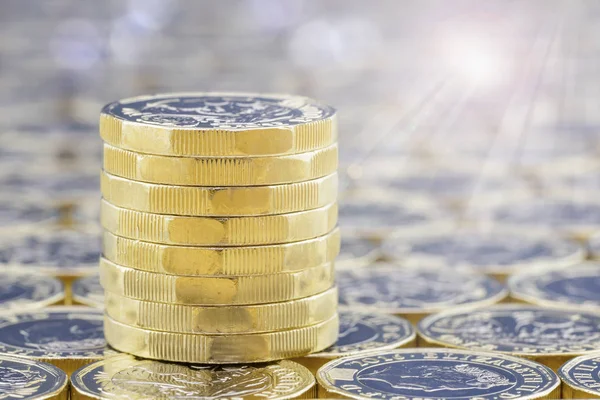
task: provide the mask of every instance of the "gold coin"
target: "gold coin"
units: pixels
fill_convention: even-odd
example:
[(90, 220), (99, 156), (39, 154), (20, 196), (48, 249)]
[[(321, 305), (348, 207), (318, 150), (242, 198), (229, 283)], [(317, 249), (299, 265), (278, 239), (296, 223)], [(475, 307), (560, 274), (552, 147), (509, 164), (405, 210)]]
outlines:
[(105, 295), (105, 310), (108, 316), (118, 322), (128, 325), (145, 329), (183, 333), (221, 334), (226, 333), (258, 333), (296, 328), (313, 325), (324, 321), (334, 316), (337, 308), (337, 291), (335, 287), (316, 295), (297, 300), (275, 303), (239, 306), (194, 306), (170, 304), (142, 301), (128, 298), (108, 292)]
[(302, 399), (316, 397), (315, 378), (307, 369), (293, 362), (285, 360), (264, 365), (217, 366), (197, 365), (189, 365), (141, 359), (128, 355), (120, 355), (85, 366), (74, 373), (71, 380), (72, 385), (71, 396), (73, 400), (105, 399), (160, 400), (176, 398), (203, 399), (214, 399), (226, 397), (232, 399)]
[(199, 247), (163, 245), (118, 237), (108, 232), (104, 232), (103, 256), (114, 263), (135, 269), (164, 274), (186, 276), (211, 275), (258, 275), (284, 273), (302, 270), (334, 261), (339, 252), (340, 244), (340, 230), (336, 229), (328, 234), (314, 239), (286, 244), (269, 245), (245, 247)]
[(222, 158), (209, 157), (201, 158), (164, 156), (139, 153), (121, 149), (105, 144), (104, 149), (104, 170), (108, 173), (125, 178), (140, 181), (172, 185), (209, 186), (249, 186), (270, 185), (306, 181), (322, 177), (337, 172), (338, 149), (336, 145), (306, 153), (281, 156)]
[(310, 239), (323, 235), (333, 230), (337, 222), (337, 202), (313, 210), (277, 215), (242, 217), (199, 217), (153, 214), (116, 207), (105, 200), (101, 200), (101, 222), (104, 228), (117, 236), (157, 243), (182, 245), (209, 246), (217, 245), (226, 246), (234, 246), (286, 243)]
[(301, 356), (327, 348), (337, 340), (338, 330), (338, 319), (337, 315), (321, 323), (302, 328), (257, 334), (209, 335), (163, 332), (141, 329), (118, 323), (109, 317), (105, 317), (105, 335), (108, 343), (115, 349), (141, 357), (178, 362), (205, 363), (246, 363), (263, 362)]
[(249, 187), (202, 187), (157, 185), (120, 178), (102, 171), (101, 190), (104, 198), (115, 206), (154, 213), (199, 216), (247, 216), (280, 214), (314, 209), (335, 202), (337, 195), (337, 174), (332, 174), (322, 178), (304, 182), (280, 185)]
[(16, 357), (8, 355), (0, 355), (0, 383), (2, 381), (1, 398), (5, 400), (67, 400), (69, 395), (69, 379), (66, 373), (57, 367), (51, 364), (28, 359), (21, 357)]
[(334, 269), (331, 263), (294, 272), (264, 275), (230, 276), (183, 276), (165, 275), (137, 270), (117, 265), (101, 257), (100, 264), (100, 279), (105, 291), (140, 300), (177, 304), (216, 305), (235, 305), (269, 303), (292, 300), (310, 296), (325, 291), (334, 285)]
[(100, 134), (103, 140), (114, 146), (144, 153), (183, 156), (238, 156), (295, 154), (319, 149), (333, 144), (337, 138), (337, 117), (334, 109), (306, 97), (294, 96), (236, 93), (173, 93), (124, 99), (103, 107), (100, 120)]

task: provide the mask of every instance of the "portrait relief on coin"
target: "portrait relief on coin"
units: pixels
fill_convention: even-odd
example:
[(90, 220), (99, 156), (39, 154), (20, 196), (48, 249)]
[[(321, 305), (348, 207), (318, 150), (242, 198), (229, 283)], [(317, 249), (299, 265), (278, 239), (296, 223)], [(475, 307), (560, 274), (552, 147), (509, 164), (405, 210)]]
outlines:
[(538, 394), (530, 398), (537, 398), (554, 390), (559, 386), (558, 378), (549, 368), (533, 362), (508, 356), (443, 349), (405, 349), (344, 358), (326, 364), (318, 373), (317, 379), (327, 391), (352, 397), (388, 399), (404, 398), (409, 399), (500, 399), (519, 398)]
[(315, 103), (308, 98), (288, 96), (252, 96), (241, 94), (214, 94), (190, 93), (136, 98), (109, 104), (103, 109), (103, 113), (123, 120), (151, 125), (167, 127), (207, 129), (221, 128), (226, 129), (245, 129), (290, 126), (317, 121), (331, 117), (335, 112), (332, 108)]
[(106, 347), (103, 330), (102, 312), (93, 310), (89, 311), (72, 312), (66, 310), (63, 312), (59, 311), (45, 312), (41, 311), (7, 316), (0, 319), (0, 350), (6, 353), (18, 355), (45, 358), (57, 358), (73, 356), (96, 356), (104, 351)]

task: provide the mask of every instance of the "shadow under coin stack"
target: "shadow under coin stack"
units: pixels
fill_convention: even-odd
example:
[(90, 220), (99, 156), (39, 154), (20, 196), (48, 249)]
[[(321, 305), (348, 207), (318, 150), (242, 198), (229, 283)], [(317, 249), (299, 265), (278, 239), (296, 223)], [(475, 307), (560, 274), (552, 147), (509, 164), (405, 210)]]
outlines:
[(335, 110), (303, 97), (220, 93), (184, 93), (131, 98), (107, 105), (101, 113), (100, 133), (105, 143), (101, 184), (102, 196), (103, 255), (100, 262), (100, 279), (105, 292), (105, 336), (113, 348), (145, 358), (194, 363), (251, 363), (295, 357), (325, 349), (336, 342), (338, 333), (337, 291), (334, 285), (333, 262), (339, 251), (340, 239), (337, 224), (337, 127)]

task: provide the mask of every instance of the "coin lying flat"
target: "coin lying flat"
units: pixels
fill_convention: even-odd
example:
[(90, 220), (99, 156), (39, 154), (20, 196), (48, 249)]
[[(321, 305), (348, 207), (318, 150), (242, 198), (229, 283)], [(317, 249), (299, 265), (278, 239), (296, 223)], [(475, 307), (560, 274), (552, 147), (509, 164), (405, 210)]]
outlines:
[(21, 357), (15, 357), (7, 355), (0, 355), (0, 382), (2, 399), (11, 400), (66, 400), (68, 397), (68, 377), (62, 370), (50, 364), (33, 360), (29, 360)]
[(502, 284), (489, 277), (452, 271), (403, 268), (387, 264), (375, 264), (366, 268), (344, 269), (337, 272), (337, 283), (339, 291), (339, 309), (368, 312), (381, 312), (400, 315), (414, 322), (429, 314), (451, 308), (465, 308), (480, 307), (496, 303), (505, 298), (508, 292)]
[(333, 203), (311, 210), (278, 215), (239, 217), (199, 217), (153, 214), (120, 208), (101, 200), (101, 222), (104, 228), (115, 235), (132, 239), (165, 244), (204, 246), (226, 246), (257, 245), (285, 243), (311, 239), (325, 234), (333, 230), (337, 222), (337, 203)]
[(322, 207), (336, 201), (337, 193), (337, 174), (332, 174), (325, 177), (309, 181), (280, 185), (245, 187), (212, 187), (159, 185), (129, 180), (102, 172), (101, 179), (101, 195), (109, 202), (119, 207), (152, 213), (197, 216), (247, 216), (270, 215), (304, 211)]
[(584, 263), (564, 268), (546, 271), (532, 272), (526, 272), (511, 276), (507, 282), (512, 298), (545, 307), (564, 308), (572, 308), (576, 310), (584, 310), (592, 312), (600, 312), (600, 264)]
[(101, 249), (99, 232), (95, 229), (64, 229), (28, 229), (21, 231), (4, 232), (0, 241), (0, 264), (12, 271), (45, 274), (60, 277), (72, 277), (92, 274), (96, 271), (98, 259)]
[(298, 357), (327, 348), (336, 341), (338, 330), (338, 319), (337, 315), (325, 321), (311, 326), (280, 331), (254, 334), (224, 334), (218, 335), (186, 334), (146, 330), (119, 323), (109, 317), (105, 317), (105, 333), (107, 342), (115, 349), (141, 357), (178, 362), (217, 364), (232, 363), (248, 363), (263, 362), (287, 358)]
[(600, 398), (600, 353), (596, 352), (588, 355), (577, 357), (567, 362), (559, 368), (558, 375), (563, 383), (562, 390), (562, 398), (569, 399), (583, 399)]
[(0, 353), (13, 355), (50, 363), (60, 368), (69, 374), (76, 369), (90, 362), (104, 358), (106, 347), (103, 331), (103, 316), (102, 311), (86, 307), (51, 307), (40, 310), (0, 316)]
[(297, 360), (315, 373), (323, 364), (333, 359), (363, 354), (375, 351), (381, 351), (403, 347), (414, 347), (416, 340), (416, 333), (410, 322), (402, 318), (391, 315), (372, 313), (364, 313), (349, 311), (341, 311), (339, 315), (340, 324), (337, 342), (332, 346), (320, 352), (311, 354)]
[(293, 272), (265, 275), (213, 276), (184, 276), (166, 275), (141, 271), (117, 265), (101, 257), (100, 264), (100, 278), (102, 286), (106, 291), (123, 296), (141, 300), (175, 304), (218, 305), (236, 305), (268, 303), (298, 299), (320, 293), (332, 287), (334, 283), (334, 269), (332, 263)]
[(323, 236), (308, 240), (284, 244), (236, 247), (197, 247), (164, 245), (123, 238), (104, 232), (103, 254), (106, 259), (117, 264), (136, 269), (165, 274), (185, 276), (212, 275), (265, 275), (298, 271), (332, 262), (340, 251), (340, 236), (338, 228)]
[(600, 347), (600, 315), (596, 314), (564, 309), (552, 309), (536, 306), (516, 304), (504, 304), (467, 311), (451, 310), (427, 317), (418, 324), (418, 333), (424, 342), (441, 346), (465, 348), (471, 350), (482, 350), (499, 352), (532, 359), (551, 367), (555, 370), (568, 359), (595, 351)]
[(337, 308), (337, 291), (335, 287), (318, 294), (296, 300), (275, 303), (235, 306), (224, 305), (218, 306), (192, 306), (160, 303), (137, 300), (106, 292), (106, 314), (116, 321), (128, 325), (145, 329), (181, 333), (219, 334), (224, 333), (259, 333), (303, 327), (320, 323), (334, 316)]
[(337, 138), (337, 121), (334, 109), (304, 97), (263, 94), (235, 93), (174, 93), (124, 99), (103, 107), (100, 120), (100, 134), (104, 141), (114, 146), (144, 153), (184, 156), (237, 156), (293, 154), (319, 149), (332, 144)]
[(50, 305), (57, 304), (63, 301), (65, 296), (64, 287), (60, 280), (49, 276), (19, 273), (3, 272), (0, 275), (0, 313), (33, 310), (43, 308)]
[(544, 199), (527, 201), (496, 208), (490, 212), (489, 218), (496, 224), (513, 228), (526, 228), (531, 231), (553, 231), (578, 239), (586, 240), (600, 225), (600, 203), (589, 200), (583, 201), (567, 197), (563, 198)]
[(487, 274), (504, 278), (510, 274), (532, 269), (543, 270), (551, 268), (572, 265), (582, 261), (585, 257), (585, 252), (581, 245), (574, 241), (555, 237), (541, 236), (533, 236), (516, 232), (507, 233), (489, 232), (461, 232), (445, 235), (427, 236), (422, 238), (404, 239), (393, 238), (384, 242), (383, 251), (386, 256), (398, 260), (404, 265), (418, 266), (423, 265), (437, 265), (455, 270), (462, 270)]
[(344, 231), (344, 232), (341, 238), (341, 245), (339, 254), (336, 259), (336, 267), (352, 267), (368, 265), (376, 261), (380, 254), (380, 245), (377, 241), (370, 238)]
[(430, 233), (450, 231), (455, 225), (451, 217), (441, 210), (428, 203), (417, 202), (399, 202), (397, 198), (387, 196), (371, 198), (367, 200), (360, 198), (345, 199), (339, 203), (339, 226), (344, 231), (351, 231), (364, 236), (376, 239), (383, 239), (391, 233), (400, 236), (411, 236)]
[(146, 182), (172, 185), (195, 186), (251, 186), (283, 184), (310, 180), (322, 177), (336, 172), (338, 155), (337, 145), (333, 145), (326, 148), (299, 154), (279, 156), (222, 158), (208, 157), (201, 158), (165, 156), (144, 154), (121, 149), (105, 144), (103, 168), (107, 173), (129, 179)]
[(71, 396), (72, 400), (93, 399), (154, 399), (158, 400), (174, 398), (213, 399), (219, 398), (254, 399), (287, 399), (308, 398), (316, 396), (315, 379), (307, 369), (291, 361), (283, 361), (266, 364), (231, 366), (215, 366), (171, 363), (140, 359), (127, 355), (122, 355), (93, 363), (76, 371), (71, 378), (72, 386)]
[(476, 399), (487, 400), (510, 399), (554, 399), (560, 397), (560, 381), (554, 372), (546, 366), (531, 361), (505, 355), (482, 352), (470, 352), (451, 349), (422, 348), (393, 350), (346, 357), (332, 361), (323, 366), (317, 373), (317, 380), (321, 397), (325, 396), (358, 399), (398, 399), (465, 400)]
[(99, 275), (96, 274), (79, 278), (73, 282), (71, 287), (73, 304), (74, 303), (102, 309), (104, 308), (104, 291), (100, 283)]
[(46, 203), (34, 200), (28, 197), (20, 197), (9, 196), (11, 197), (0, 197), (0, 225), (3, 230), (7, 230), (17, 228), (21, 226), (29, 226), (33, 224), (37, 225), (44, 224), (54, 224), (58, 223), (61, 217), (59, 209), (52, 203)]

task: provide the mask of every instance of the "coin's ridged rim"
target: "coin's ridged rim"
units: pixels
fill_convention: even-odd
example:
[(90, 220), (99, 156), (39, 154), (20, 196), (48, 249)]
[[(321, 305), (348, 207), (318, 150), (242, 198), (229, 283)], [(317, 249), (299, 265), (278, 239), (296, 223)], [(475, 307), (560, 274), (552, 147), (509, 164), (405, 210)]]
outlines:
[(313, 180), (333, 173), (337, 171), (338, 151), (337, 143), (325, 148), (299, 154), (281, 156), (222, 158), (176, 157), (144, 154), (120, 149), (105, 143), (103, 157), (103, 167), (106, 172), (123, 178), (150, 183), (187, 186), (257, 186), (283, 184)]
[[(565, 363), (558, 369), (557, 373), (563, 385), (563, 398), (588, 398), (588, 395), (592, 395), (596, 398), (600, 397), (600, 391), (593, 391), (588, 388), (579, 385), (568, 376), (568, 370), (576, 366), (580, 363), (591, 359), (600, 357), (600, 351), (579, 356), (571, 359)], [(565, 396), (569, 390), (574, 393), (569, 393), (573, 396)], [(577, 397), (574, 395), (580, 395)]]
[[(74, 372), (71, 378), (72, 389), (70, 397), (74, 400), (79, 400), (98, 399), (102, 398), (113, 399), (121, 398), (121, 393), (94, 393), (82, 384), (82, 377), (92, 372), (96, 369), (107, 364), (117, 364), (121, 363), (126, 364), (127, 368), (155, 360), (139, 359), (131, 355), (124, 354), (116, 356), (87, 365)], [(282, 376), (285, 378), (289, 377), (289, 370), (296, 371), (299, 379), (294, 379), (300, 388), (292, 393), (281, 393), (281, 395), (276, 397), (264, 397), (275, 400), (280, 399), (307, 399), (316, 397), (316, 381), (313, 375), (306, 368), (299, 364), (288, 360), (283, 360), (263, 367), (266, 369), (277, 367), (283, 367), (287, 369)], [(129, 394), (128, 398), (139, 399), (145, 398), (142, 395), (133, 397)], [(277, 385), (275, 386), (272, 390), (276, 391)], [(287, 384), (284, 388), (289, 391)], [(122, 368), (117, 372), (122, 372)], [(113, 378), (109, 375), (108, 379)]]
[[(507, 286), (510, 292), (510, 298), (530, 304), (547, 308), (566, 309), (572, 309), (578, 311), (596, 313), (600, 312), (600, 303), (596, 306), (591, 304), (571, 303), (563, 302), (549, 298), (543, 296), (543, 291), (535, 284), (535, 280), (541, 278), (543, 279), (551, 274), (561, 274), (565, 278), (573, 277), (577, 272), (585, 276), (584, 272), (589, 271), (600, 273), (600, 264), (592, 262), (585, 262), (583, 263), (570, 265), (569, 268), (559, 268), (555, 267), (547, 270), (537, 270), (527, 271), (511, 275), (507, 281)], [(526, 290), (522, 287), (523, 282), (527, 283), (525, 286)], [(588, 273), (588, 277), (594, 274)]]
[(303, 270), (334, 261), (339, 252), (340, 244), (340, 233), (338, 228), (329, 233), (313, 239), (285, 244), (235, 247), (201, 247), (164, 245), (118, 237), (108, 232), (103, 234), (103, 256), (113, 263), (143, 271), (179, 276), (240, 275), (259, 275), (284, 273)]
[[(334, 285), (334, 273), (333, 262), (300, 271), (270, 275), (222, 276), (182, 276), (166, 275), (137, 270), (117, 265), (101, 257), (100, 262), (100, 280), (105, 291), (140, 300), (174, 304), (231, 305), (244, 305), (279, 302), (298, 299), (321, 293)], [(188, 298), (190, 293), (200, 296), (201, 300)], [(224, 282), (223, 286), (219, 287), (219, 282)], [(212, 289), (210, 293), (205, 293), (208, 289)], [(113, 279), (108, 279), (111, 274)], [(220, 292), (225, 289), (225, 293)], [(184, 291), (184, 295), (179, 294)]]
[(91, 275), (80, 277), (75, 280), (71, 283), (71, 295), (72, 301), (76, 304), (83, 305), (95, 308), (102, 309), (104, 308), (104, 302), (98, 302), (93, 299), (89, 296), (78, 294), (76, 288), (80, 285), (82, 281), (93, 278), (98, 277), (97, 273), (96, 275)]
[[(337, 141), (338, 131), (337, 115), (333, 109), (331, 116), (306, 123), (277, 127), (236, 129), (228, 128), (219, 129), (199, 128), (178, 128), (146, 124), (130, 121), (108, 114), (105, 110), (115, 104), (168, 96), (165, 94), (124, 99), (107, 105), (101, 112), (99, 126), (100, 135), (105, 142), (117, 147), (134, 151), (171, 156), (228, 156), (273, 155), (296, 154), (327, 147)], [(213, 93), (172, 93), (167, 95), (173, 97), (177, 95), (188, 96), (193, 95), (200, 96), (209, 94), (213, 96), (224, 95), (265, 96), (284, 99), (292, 97), (285, 95), (217, 92)], [(299, 96), (292, 96), (317, 104), (321, 104), (309, 98)]]
[(177, 362), (206, 363), (244, 363), (263, 362), (302, 356), (317, 351), (327, 348), (337, 340), (339, 326), (337, 314), (335, 316), (321, 323), (301, 328), (257, 334), (214, 335), (184, 334), (146, 330), (118, 323), (109, 317), (105, 317), (105, 333), (107, 341), (115, 349), (146, 358), (165, 360)]
[(101, 225), (107, 230), (117, 236), (163, 244), (205, 246), (232, 246), (273, 244), (286, 243), (310, 239), (323, 235), (333, 230), (337, 222), (338, 207), (336, 202), (312, 210), (276, 215), (241, 217), (201, 217), (155, 214), (118, 207), (103, 199), (101, 199)]
[[(325, 395), (330, 395), (341, 396), (345, 398), (365, 400), (369, 398), (349, 393), (332, 385), (321, 376), (325, 373), (327, 368), (331, 369), (336, 367), (340, 364), (347, 361), (369, 357), (369, 353), (374, 356), (383, 356), (393, 354), (426, 353), (439, 353), (448, 352), (460, 355), (469, 355), (487, 358), (502, 359), (508, 358), (522, 365), (526, 365), (532, 368), (532, 364), (539, 364), (535, 367), (540, 367), (556, 379), (555, 385), (549, 387), (541, 393), (529, 396), (520, 396), (519, 399), (527, 400), (540, 399), (551, 399), (560, 398), (561, 380), (551, 368), (532, 360), (524, 359), (510, 355), (483, 351), (471, 351), (458, 349), (433, 347), (428, 347), (410, 348), (390, 350), (382, 352), (378, 351), (334, 359), (323, 365), (316, 374), (316, 378), (321, 398)], [(483, 394), (477, 398), (486, 399), (497, 398), (495, 397), (485, 397)], [(497, 395), (497, 391), (492, 394)]]
[(252, 216), (281, 214), (320, 208), (337, 200), (337, 173), (309, 181), (280, 185), (245, 187), (213, 187), (161, 185), (135, 181), (114, 176), (102, 171), (101, 182), (101, 191), (104, 198), (109, 202), (119, 207), (152, 213), (197, 216)]
[(105, 312), (112, 319), (123, 324), (150, 330), (194, 334), (219, 334), (260, 333), (298, 328), (313, 325), (324, 321), (332, 317), (336, 313), (337, 305), (337, 289), (334, 287), (319, 294), (296, 300), (283, 302), (241, 306), (192, 306), (151, 302), (128, 298), (108, 292), (105, 295)]
[[(31, 358), (12, 356), (13, 355), (2, 354), (0, 357), (0, 362), (6, 361), (23, 364), (29, 366), (34, 365), (41, 369), (47, 370), (49, 374), (57, 375), (58, 380), (62, 378), (63, 382), (59, 382), (56, 390), (41, 394), (37, 393), (31, 394), (36, 397), (26, 396), (24, 400), (32, 399), (41, 400), (65, 400), (68, 398), (69, 390), (69, 377), (67, 373), (57, 366), (51, 363)], [(43, 378), (49, 378), (48, 376)]]

